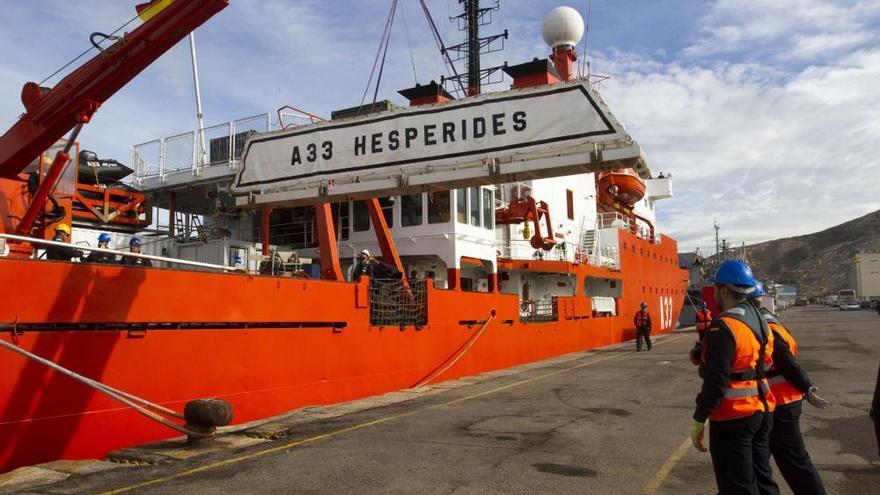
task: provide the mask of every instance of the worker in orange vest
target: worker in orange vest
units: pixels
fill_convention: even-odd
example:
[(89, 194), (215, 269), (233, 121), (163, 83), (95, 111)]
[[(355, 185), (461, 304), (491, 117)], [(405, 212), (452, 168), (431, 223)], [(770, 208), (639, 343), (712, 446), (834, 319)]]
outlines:
[(758, 283), (754, 292), (749, 295), (750, 301), (758, 308), (773, 334), (773, 364), (767, 371), (767, 377), (776, 405), (773, 417), (773, 427), (770, 434), (770, 450), (782, 475), (795, 495), (822, 495), (826, 494), (822, 481), (807, 452), (799, 426), (803, 399), (815, 407), (826, 408), (829, 402), (816, 395), (818, 389), (795, 360), (798, 353), (797, 343), (790, 333), (774, 315), (760, 304), (759, 298), (765, 294), (762, 285)]
[(696, 399), (696, 409), (693, 415), (691, 438), (693, 446), (704, 453), (703, 439), (706, 424), (709, 419), (709, 447), (719, 494), (763, 494), (778, 495), (779, 489), (773, 479), (770, 464), (769, 438), (775, 405), (764, 371), (772, 365), (773, 335), (760, 313), (746, 298), (755, 289), (756, 281), (749, 266), (741, 260), (728, 260), (720, 265), (714, 276), (714, 292), (715, 302), (722, 312), (711, 324), (704, 339), (701, 355), (702, 388)]
[(652, 348), (652, 343), (650, 338), (651, 322), (651, 317), (647, 309), (647, 303), (643, 302), (641, 303), (640, 311), (637, 311), (634, 317), (634, 323), (636, 330), (636, 336), (637, 352), (642, 351), (642, 341), (644, 340), (647, 346), (649, 352)]
[(699, 308), (696, 313), (696, 329), (698, 332), (700, 342), (703, 340), (706, 332), (707, 331), (712, 320), (711, 312), (709, 311), (705, 302), (702, 302)]
[(874, 423), (875, 429), (875, 434), (878, 445), (878, 450), (880, 450), (880, 368), (878, 368), (878, 375), (873, 398), (872, 405), (869, 411), (869, 415)]

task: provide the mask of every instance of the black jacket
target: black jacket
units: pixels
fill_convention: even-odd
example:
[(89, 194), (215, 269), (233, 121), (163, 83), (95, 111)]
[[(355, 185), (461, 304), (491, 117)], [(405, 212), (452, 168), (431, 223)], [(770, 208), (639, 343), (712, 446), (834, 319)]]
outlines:
[[(695, 401), (697, 406), (692, 418), (697, 421), (703, 422), (718, 408), (730, 383), (733, 364), (736, 356), (736, 343), (733, 333), (718, 315), (712, 322), (702, 343), (705, 349), (705, 363), (700, 370), (703, 381), (702, 388)], [(743, 302), (735, 307), (744, 310), (744, 319), (749, 326), (754, 329), (759, 328), (766, 329), (767, 327), (757, 309), (748, 302)]]
[[(46, 260), (57, 260), (70, 261), (74, 258), (81, 258), (85, 254), (81, 251), (71, 247), (67, 247), (51, 245), (46, 247)], [(63, 239), (56, 237), (51, 240), (58, 242), (64, 242)]]
[(108, 253), (93, 251), (83, 261), (90, 263), (97, 263), (112, 264), (116, 263), (116, 259), (115, 255)]
[(126, 256), (122, 256), (118, 264), (129, 266), (135, 266), (152, 267), (151, 260), (142, 258), (138, 258)]

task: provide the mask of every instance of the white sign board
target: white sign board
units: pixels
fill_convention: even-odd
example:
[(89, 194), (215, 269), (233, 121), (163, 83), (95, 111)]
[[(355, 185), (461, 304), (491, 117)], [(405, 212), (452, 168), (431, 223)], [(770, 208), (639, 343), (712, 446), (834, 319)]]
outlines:
[(565, 175), (608, 168), (632, 167), (646, 169), (640, 148), (631, 140), (592, 88), (585, 82), (576, 82), (487, 94), (462, 100), (310, 125), (257, 136), (247, 141), (240, 169), (232, 188), (243, 206), (249, 203), (298, 204), (347, 198), (373, 196)]

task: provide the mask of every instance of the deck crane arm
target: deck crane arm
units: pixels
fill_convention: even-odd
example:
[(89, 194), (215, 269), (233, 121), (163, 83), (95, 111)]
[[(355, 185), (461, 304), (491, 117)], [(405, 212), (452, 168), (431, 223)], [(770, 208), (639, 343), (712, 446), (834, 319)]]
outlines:
[(228, 0), (176, 0), (134, 30), (69, 74), (51, 89), (41, 88), (37, 83), (29, 82), (24, 85), (21, 98), (27, 112), (0, 138), (0, 177), (13, 179), (31, 163), (77, 125), (88, 123), (101, 104), (109, 98), (183, 38), (228, 5)]

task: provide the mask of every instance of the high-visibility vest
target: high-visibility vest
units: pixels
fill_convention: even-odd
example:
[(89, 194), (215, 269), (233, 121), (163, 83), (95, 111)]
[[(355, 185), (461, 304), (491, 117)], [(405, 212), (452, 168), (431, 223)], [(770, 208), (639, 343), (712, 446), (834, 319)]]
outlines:
[(649, 325), (648, 312), (640, 310), (636, 315), (636, 327), (644, 327)]
[[(777, 404), (783, 405), (795, 402), (803, 399), (804, 394), (793, 385), (780, 373), (771, 366), (768, 370), (767, 376), (771, 391)], [(793, 356), (796, 356), (798, 352), (797, 343), (785, 327), (771, 313), (763, 313), (764, 318), (773, 332), (775, 338), (782, 338), (788, 345)]]
[(711, 313), (707, 310), (699, 310), (696, 314), (696, 329), (699, 331), (704, 331), (708, 329), (711, 322)]
[[(721, 314), (719, 318), (730, 330), (734, 338), (736, 349), (732, 366), (731, 379), (722, 401), (708, 419), (715, 421), (722, 421), (751, 416), (757, 412), (772, 412), (775, 408), (775, 403), (766, 378), (757, 379), (758, 362), (761, 346), (758, 335), (743, 319), (746, 309), (738, 306)], [(765, 369), (769, 368), (772, 364), (773, 332), (768, 330), (763, 359)], [(702, 361), (705, 367), (708, 346), (703, 345)]]

